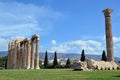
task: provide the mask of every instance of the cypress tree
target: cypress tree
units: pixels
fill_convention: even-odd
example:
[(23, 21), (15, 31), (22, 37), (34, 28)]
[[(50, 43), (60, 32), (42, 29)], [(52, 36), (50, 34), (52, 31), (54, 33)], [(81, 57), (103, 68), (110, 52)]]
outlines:
[(68, 57), (66, 64), (66, 68), (70, 68), (71, 64), (70, 59)]
[(101, 60), (103, 61), (107, 61), (107, 59), (105, 51), (103, 49), (102, 58)]
[(47, 50), (45, 53), (44, 65), (44, 68), (47, 68), (48, 66), (48, 62), (49, 64), (48, 59)]
[(55, 69), (58, 65), (57, 58), (57, 55), (56, 50), (54, 56), (53, 66)]
[(81, 61), (85, 61), (86, 60), (85, 57), (84, 50), (83, 48), (81, 55)]

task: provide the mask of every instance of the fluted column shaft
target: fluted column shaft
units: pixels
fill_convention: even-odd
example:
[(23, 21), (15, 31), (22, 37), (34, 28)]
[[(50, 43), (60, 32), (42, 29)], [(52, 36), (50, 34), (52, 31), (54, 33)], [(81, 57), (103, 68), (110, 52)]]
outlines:
[(23, 64), (23, 68), (26, 69), (26, 65), (27, 61), (26, 63), (27, 59), (27, 52), (26, 43), (24, 43), (24, 51)]
[(20, 69), (20, 62), (21, 56), (20, 47), (20, 43), (18, 43), (17, 48), (17, 68)]
[(105, 18), (105, 22), (106, 34), (106, 45), (107, 53), (107, 57), (108, 61), (114, 61), (114, 52), (113, 43), (112, 32), (112, 28), (111, 17), (112, 9), (107, 9), (103, 10)]
[(22, 59), (23, 54), (22, 56), (23, 52), (22, 54), (23, 50), (22, 47), (22, 43), (20, 43), (20, 68), (19, 66), (20, 69), (23, 67), (22, 64), (23, 59), (22, 61), (23, 57)]
[(14, 46), (12, 42), (11, 51), (11, 57), (12, 57), (11, 61), (12, 59), (11, 64), (11, 69), (13, 69), (14, 63)]
[(31, 43), (31, 67), (29, 68), (34, 69), (34, 40), (32, 40)]
[(14, 44), (15, 43), (13, 51), (14, 56), (13, 65), (13, 69), (16, 69), (17, 63), (17, 44), (15, 40)]
[(36, 64), (35, 69), (40, 69), (39, 64), (39, 37), (37, 37), (36, 40), (36, 55), (35, 53), (36, 57), (35, 64)]
[(30, 67), (30, 41), (28, 41), (27, 44), (27, 69), (31, 68)]

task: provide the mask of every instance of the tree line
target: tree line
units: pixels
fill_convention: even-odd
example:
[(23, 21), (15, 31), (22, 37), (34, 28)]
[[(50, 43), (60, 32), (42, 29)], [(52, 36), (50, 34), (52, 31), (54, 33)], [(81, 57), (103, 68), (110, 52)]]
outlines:
[(0, 69), (7, 69), (7, 56), (2, 56), (4, 57), (0, 57)]
[[(65, 66), (61, 66), (58, 62), (57, 56), (57, 52), (55, 51), (54, 55), (53, 64), (49, 64), (48, 55), (47, 51), (45, 52), (44, 65), (42, 65), (42, 61), (40, 59), (40, 66), (43, 68), (70, 68), (71, 64), (71, 60), (68, 58), (66, 62), (66, 65)], [(7, 56), (3, 56), (5, 57), (0, 57), (0, 69), (6, 69), (7, 67)], [(85, 53), (84, 48), (81, 53), (80, 61), (86, 61)], [(105, 51), (103, 49), (101, 60), (103, 61), (107, 61), (107, 59)]]
[(59, 64), (58, 62), (56, 50), (54, 54), (53, 64), (51, 66), (49, 63), (47, 50), (45, 53), (44, 63), (44, 67), (45, 69), (48, 68), (70, 68), (71, 63), (69, 58), (67, 59), (66, 64), (64, 67)]
[[(57, 54), (55, 50), (54, 56), (53, 63), (51, 66), (49, 63), (47, 50), (45, 53), (44, 63), (43, 67), (46, 68), (70, 68), (71, 66), (71, 62), (69, 58), (67, 59), (66, 64), (64, 67), (58, 64), (57, 58)], [(86, 61), (85, 53), (84, 48), (81, 53), (80, 61)], [(102, 56), (101, 60), (103, 61), (107, 61), (107, 59), (105, 51), (103, 50)]]

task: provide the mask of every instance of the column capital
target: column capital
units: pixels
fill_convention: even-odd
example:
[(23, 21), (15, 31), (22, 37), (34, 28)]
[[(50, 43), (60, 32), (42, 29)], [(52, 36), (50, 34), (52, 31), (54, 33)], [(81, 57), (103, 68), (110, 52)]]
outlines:
[(101, 12), (103, 12), (105, 17), (111, 17), (111, 12), (112, 14), (113, 10), (109, 8), (105, 9)]
[(38, 34), (34, 34), (32, 37), (32, 39), (39, 38), (39, 35)]

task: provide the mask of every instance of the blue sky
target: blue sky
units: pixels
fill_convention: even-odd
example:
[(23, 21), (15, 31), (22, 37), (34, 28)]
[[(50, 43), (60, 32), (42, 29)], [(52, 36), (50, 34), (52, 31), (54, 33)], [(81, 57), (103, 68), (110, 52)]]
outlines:
[(115, 0), (0, 0), (0, 50), (3, 51), (7, 50), (7, 45), (10, 40), (17, 38), (23, 38), (27, 37), (30, 38), (34, 34), (39, 34), (40, 36), (40, 51), (44, 53), (47, 49), (50, 53), (56, 51), (62, 53), (81, 53), (81, 50), (84, 49), (86, 54), (101, 54), (103, 50), (107, 49), (106, 48), (105, 43), (105, 29), (104, 16), (102, 12), (102, 10), (107, 8), (111, 8), (113, 9), (112, 18), (112, 24), (114, 44), (115, 56), (120, 57), (120, 32), (119, 34), (120, 26), (120, 10), (119, 5), (120, 1), (119, 0), (113, 1)]

